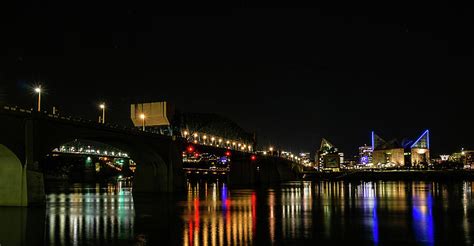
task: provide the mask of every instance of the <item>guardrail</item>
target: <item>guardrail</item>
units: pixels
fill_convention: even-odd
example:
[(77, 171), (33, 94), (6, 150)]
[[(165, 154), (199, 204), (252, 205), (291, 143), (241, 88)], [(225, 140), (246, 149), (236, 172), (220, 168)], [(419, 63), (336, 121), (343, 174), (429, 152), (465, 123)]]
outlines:
[[(145, 131), (139, 129), (134, 127), (129, 127), (113, 123), (105, 123), (105, 124), (82, 118), (74, 116), (55, 114), (46, 111), (40, 112), (24, 109), (17, 106), (3, 106), (3, 110), (19, 113), (44, 117), (52, 119), (65, 121), (84, 124), (91, 126), (102, 128), (105, 128), (113, 130), (127, 131), (131, 133), (137, 134), (148, 134), (154, 136), (171, 137), (175, 137), (186, 141), (192, 144), (196, 144), (210, 146), (214, 145), (204, 142), (194, 142), (184, 137), (180, 136), (171, 136), (160, 134), (159, 133), (145, 130)], [(254, 150), (240, 149), (240, 146), (232, 146), (229, 148), (222, 146), (214, 146), (216, 147), (222, 147), (226, 149), (230, 149), (236, 151), (251, 153), (254, 153)]]
[(12, 112), (17, 113), (31, 115), (35, 115), (47, 118), (71, 122), (84, 124), (91, 125), (96, 127), (105, 128), (116, 130), (127, 131), (135, 133), (141, 133), (154, 135), (159, 136), (168, 136), (148, 131), (143, 131), (133, 127), (129, 127), (113, 123), (104, 123), (106, 124), (96, 122), (89, 119), (80, 118), (80, 117), (64, 115), (56, 114), (52, 114), (46, 111), (42, 112), (38, 112), (33, 110), (29, 110), (17, 107), (18, 106), (3, 106), (1, 109)]

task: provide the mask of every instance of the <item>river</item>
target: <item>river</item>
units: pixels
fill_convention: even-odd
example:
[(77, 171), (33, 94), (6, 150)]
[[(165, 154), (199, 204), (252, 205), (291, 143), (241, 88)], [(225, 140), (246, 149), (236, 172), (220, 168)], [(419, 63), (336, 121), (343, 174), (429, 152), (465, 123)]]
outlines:
[(356, 245), (385, 245), (389, 244), (412, 245), (472, 245), (474, 235), (473, 182), (452, 182), (448, 183), (395, 181), (377, 182), (293, 182), (271, 187), (253, 189), (229, 187), (222, 182), (203, 182), (188, 183), (185, 191), (170, 195), (150, 196), (132, 196), (130, 186), (124, 183), (108, 184), (76, 184), (47, 187), (47, 202), (45, 207), (31, 208), (0, 208), (0, 245), (187, 245), (334, 245), (338, 243)]

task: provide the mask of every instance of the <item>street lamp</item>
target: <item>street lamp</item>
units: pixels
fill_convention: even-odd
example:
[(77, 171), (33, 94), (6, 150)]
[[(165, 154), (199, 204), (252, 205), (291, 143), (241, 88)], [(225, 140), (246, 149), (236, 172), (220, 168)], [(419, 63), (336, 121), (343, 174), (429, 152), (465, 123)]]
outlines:
[(145, 117), (146, 119), (145, 114), (142, 113), (140, 116), (140, 117), (142, 120), (142, 130), (145, 131)]
[(102, 123), (105, 124), (105, 103), (103, 103), (99, 105), (100, 109), (102, 109)]
[(38, 103), (37, 107), (38, 105), (37, 111), (40, 112), (41, 110), (41, 93), (42, 91), (41, 86), (39, 86), (34, 89), (34, 90), (38, 95)]

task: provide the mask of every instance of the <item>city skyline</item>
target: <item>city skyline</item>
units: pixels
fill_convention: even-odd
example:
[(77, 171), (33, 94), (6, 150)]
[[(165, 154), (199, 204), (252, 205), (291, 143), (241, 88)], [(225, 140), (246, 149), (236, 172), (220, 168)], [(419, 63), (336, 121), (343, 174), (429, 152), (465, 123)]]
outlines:
[[(55, 6), (45, 8), (35, 7), (18, 9), (11, 28), (6, 31), (7, 55), (1, 57), (0, 80), (0, 102), (34, 107), (35, 99), (29, 87), (39, 82), (45, 87), (44, 104), (49, 110), (55, 105), (63, 113), (94, 119), (100, 114), (94, 110), (99, 103), (107, 102), (110, 121), (128, 125), (128, 105), (135, 102), (167, 100), (181, 110), (191, 112), (215, 112), (231, 119), (250, 132), (256, 132), (262, 145), (272, 145), (298, 152), (314, 152), (321, 138), (329, 139), (346, 153), (356, 153), (359, 146), (370, 143), (370, 132), (374, 130), (390, 139), (402, 136), (415, 136), (425, 129), (432, 131), (432, 153), (449, 153), (463, 148), (472, 148), (473, 120), (469, 115), (470, 100), (465, 84), (473, 79), (470, 69), (473, 64), (470, 42), (473, 38), (461, 30), (468, 30), (473, 24), (468, 11), (453, 9), (439, 9), (430, 13), (413, 10), (380, 12), (356, 10), (312, 9), (237, 9), (220, 12), (195, 10), (149, 11), (139, 7), (119, 7), (110, 9), (111, 15), (103, 16), (101, 12), (83, 8), (74, 9), (66, 16)], [(40, 37), (34, 42), (29, 41), (30, 36)], [(437, 13), (446, 13), (439, 20)]]
[(333, 7), (291, 8), (289, 4), (250, 8), (250, 2), (240, 2), (227, 9), (218, 4), (157, 2), (152, 5), (136, 2), (68, 2), (42, 2), (18, 3), (12, 10), (4, 8), (0, 18), (6, 25), (1, 29), (0, 72), (0, 245), (238, 245), (376, 245), (474, 245), (474, 134), (473, 127), (474, 9), (433, 3), (422, 6), (378, 3), (365, 6), (358, 2)]

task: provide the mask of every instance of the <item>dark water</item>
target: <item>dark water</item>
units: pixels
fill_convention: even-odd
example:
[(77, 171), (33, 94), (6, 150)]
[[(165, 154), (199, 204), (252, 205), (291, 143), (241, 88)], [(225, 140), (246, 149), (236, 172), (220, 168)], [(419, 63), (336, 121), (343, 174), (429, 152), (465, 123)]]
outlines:
[(155, 197), (132, 197), (130, 188), (123, 184), (95, 185), (76, 185), (69, 188), (53, 189), (48, 192), (46, 208), (0, 208), (0, 246), (15, 245), (137, 245), (146, 241), (148, 245), (296, 245), (328, 245), (332, 244), (373, 245), (473, 245), (474, 221), (472, 182), (447, 183), (405, 182), (372, 182), (362, 183), (328, 182), (294, 182), (271, 188), (247, 189), (231, 189), (221, 183), (202, 183), (188, 184), (186, 194)]

